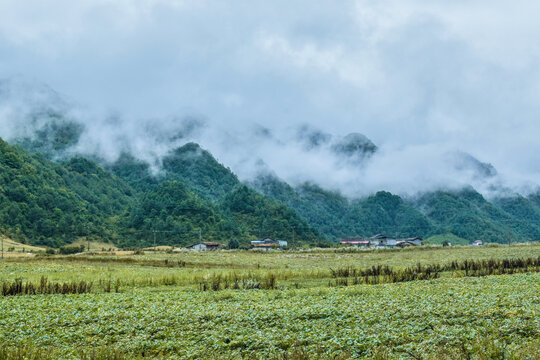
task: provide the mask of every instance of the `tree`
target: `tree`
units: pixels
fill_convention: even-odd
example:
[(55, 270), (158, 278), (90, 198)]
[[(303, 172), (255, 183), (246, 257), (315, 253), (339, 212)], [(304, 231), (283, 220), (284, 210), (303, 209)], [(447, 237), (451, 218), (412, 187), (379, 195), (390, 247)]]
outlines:
[(239, 247), (239, 243), (237, 239), (235, 238), (231, 238), (228, 243), (228, 248), (231, 249), (238, 249)]

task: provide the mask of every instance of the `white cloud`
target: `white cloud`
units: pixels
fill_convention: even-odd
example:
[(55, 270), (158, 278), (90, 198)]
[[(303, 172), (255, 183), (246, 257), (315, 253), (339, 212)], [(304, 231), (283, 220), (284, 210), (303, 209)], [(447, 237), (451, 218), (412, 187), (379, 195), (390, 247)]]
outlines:
[[(455, 174), (437, 163), (444, 162), (443, 150), (465, 150), (496, 166), (507, 181), (515, 186), (536, 181), (538, 173), (540, 93), (540, 24), (537, 20), (540, 4), (525, 0), (501, 1), (352, 0), (343, 2), (314, 1), (187, 1), (147, 0), (0, 1), (0, 78), (20, 74), (46, 83), (90, 109), (89, 114), (112, 109), (124, 120), (114, 126), (91, 118), (88, 147), (114, 155), (117, 145), (128, 140), (116, 133), (129, 132), (133, 150), (155, 157), (167, 150), (158, 140), (147, 140), (141, 126), (153, 119), (163, 132), (175, 130), (175, 119), (194, 114), (204, 114), (209, 125), (197, 138), (223, 161), (246, 178), (253, 172), (253, 164), (260, 157), (282, 177), (295, 181), (310, 179), (360, 192), (386, 186), (397, 191), (417, 188), (419, 184), (439, 184), (451, 181)], [(307, 152), (289, 134), (305, 122), (332, 134), (364, 133), (384, 149), (366, 173), (340, 166), (327, 151)], [(271, 129), (282, 142), (256, 139), (249, 130), (254, 122)], [(8, 122), (0, 136), (9, 131), (15, 111), (4, 107), (0, 116)], [(409, 176), (403, 180), (397, 176), (408, 169)], [(463, 173), (457, 182), (469, 181)], [(105, 130), (116, 135), (100, 136)]]
[(92, 45), (88, 40), (107, 42), (109, 37), (118, 39), (131, 33), (136, 33), (140, 27), (160, 20), (156, 18), (158, 11), (179, 11), (187, 8), (191, 1), (185, 0), (80, 0), (76, 1), (64, 0), (45, 1), (29, 0), (23, 2), (14, 0), (0, 1), (0, 37), (8, 42), (39, 54), (56, 59), (67, 52), (75, 52), (81, 47)]
[(358, 87), (365, 87), (373, 84), (380, 75), (373, 54), (369, 54), (369, 49), (357, 50), (357, 53), (345, 50), (344, 46), (340, 44), (328, 48), (324, 48), (312, 42), (302, 43), (296, 46), (284, 37), (270, 34), (262, 34), (257, 40), (266, 56), (270, 56), (277, 61), (282, 62), (287, 66), (292, 65), (302, 70), (310, 72), (324, 72), (337, 77), (342, 81)]

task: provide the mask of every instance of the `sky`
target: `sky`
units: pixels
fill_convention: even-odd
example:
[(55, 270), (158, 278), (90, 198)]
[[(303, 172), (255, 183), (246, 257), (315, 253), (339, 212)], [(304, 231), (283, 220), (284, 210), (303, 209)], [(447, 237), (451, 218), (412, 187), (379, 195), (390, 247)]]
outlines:
[[(267, 1), (153, 0), (24, 0), (1, 0), (0, 5), (0, 79), (23, 78), (26, 84), (46, 84), (70, 104), (87, 126), (84, 148), (108, 154), (118, 154), (118, 143), (134, 142), (127, 145), (143, 157), (160, 156), (171, 145), (148, 140), (148, 128), (162, 134), (182, 128), (190, 118), (205, 124), (191, 136), (246, 180), (255, 175), (262, 164), (289, 182), (315, 181), (346, 193), (363, 195), (383, 188), (405, 194), (444, 186), (457, 187), (470, 183), (485, 192), (496, 183), (525, 193), (536, 187), (540, 178), (540, 142), (536, 139), (540, 131), (540, 3), (528, 0), (503, 1), (499, 0), (448, 1), (420, 0)], [(298, 138), (298, 132), (303, 126), (329, 134), (336, 140), (352, 131), (364, 134), (380, 148), (378, 153), (360, 166), (337, 159), (327, 147), (308, 151)], [(457, 168), (449, 155), (462, 151), (494, 166), (498, 172), (497, 180), (481, 181)], [(4, 108), (0, 117), (5, 132), (24, 120)]]

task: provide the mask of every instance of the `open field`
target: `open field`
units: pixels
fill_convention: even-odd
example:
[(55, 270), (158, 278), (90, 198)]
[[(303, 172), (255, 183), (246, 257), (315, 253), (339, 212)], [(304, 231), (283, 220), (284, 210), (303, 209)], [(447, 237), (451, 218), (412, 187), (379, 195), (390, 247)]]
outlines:
[(90, 251), (94, 252), (97, 251), (115, 251), (119, 249), (114, 245), (110, 243), (100, 241), (92, 240), (89, 242), (85, 239), (80, 238), (71, 245), (79, 246), (84, 245), (86, 250), (88, 246), (89, 243), (90, 247)]
[[(300, 359), (315, 358), (492, 359), (536, 359), (540, 357), (540, 267), (537, 262), (522, 266), (522, 260), (540, 258), (540, 245), (515, 246), (431, 248), (371, 251), (355, 251), (350, 249), (260, 253), (240, 251), (132, 254), (113, 255), (107, 254), (21, 258), (7, 259), (0, 263), (0, 282), (11, 284), (19, 277), (23, 283), (38, 283), (43, 276), (51, 283), (83, 282), (93, 284), (85, 293), (0, 296), (0, 359), (17, 353), (38, 358), (121, 358), (148, 357), (177, 358), (221, 358)], [(382, 283), (371, 285), (336, 274), (343, 270), (367, 269), (380, 265), (401, 274), (417, 264), (432, 265), (436, 272), (427, 280), (398, 279), (384, 275), (364, 279), (377, 279)], [(475, 260), (477, 265), (503, 266), (503, 259), (516, 268), (496, 270), (490, 277), (478, 271), (460, 269), (465, 260)]]
[(42, 247), (24, 244), (14, 241), (8, 238), (3, 238), (4, 255), (7, 256), (11, 255), (15, 255), (25, 254), (31, 252), (36, 252), (46, 250)]

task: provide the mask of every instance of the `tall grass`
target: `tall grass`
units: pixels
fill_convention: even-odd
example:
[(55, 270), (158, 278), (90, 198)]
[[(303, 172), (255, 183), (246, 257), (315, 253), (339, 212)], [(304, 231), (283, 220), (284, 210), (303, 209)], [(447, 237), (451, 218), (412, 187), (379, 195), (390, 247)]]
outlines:
[(391, 268), (388, 266), (378, 265), (363, 269), (355, 268), (350, 266), (333, 269), (330, 269), (331, 275), (335, 280), (329, 282), (329, 286), (344, 286), (362, 284), (375, 284), (404, 282), (418, 280), (429, 280), (438, 278), (442, 272), (452, 272), (459, 271), (464, 272), (464, 276), (480, 276), (510, 274), (526, 272), (536, 272), (540, 271), (540, 257), (536, 258), (497, 259), (453, 261), (443, 266), (439, 264), (421, 265), (420, 263), (415, 266), (402, 269)]
[(330, 281), (329, 286), (342, 286), (362, 284), (368, 284), (372, 285), (376, 284), (404, 282), (418, 280), (429, 280), (438, 278), (442, 268), (440, 265), (425, 265), (417, 264), (416, 266), (403, 269), (394, 269), (387, 266), (380, 265), (365, 269), (359, 269), (351, 267), (347, 267), (335, 269), (331, 269), (332, 278), (336, 279), (334, 282)]
[(464, 271), (466, 276), (480, 276), (493, 275), (510, 274), (522, 272), (536, 271), (540, 271), (540, 256), (536, 258), (497, 259), (478, 260), (453, 261), (449, 264), (445, 266), (445, 270), (450, 271)]
[(35, 284), (29, 281), (23, 282), (21, 278), (16, 279), (12, 282), (3, 282), (1, 288), (1, 292), (3, 296), (25, 295), (48, 294), (81, 294), (90, 292), (92, 288), (92, 282), (88, 282), (83, 280), (60, 283), (55, 283), (49, 282), (45, 276), (42, 276), (39, 283)]
[(199, 283), (199, 289), (202, 291), (218, 291), (227, 289), (240, 290), (246, 290), (259, 289), (270, 290), (277, 289), (277, 275), (271, 273), (263, 278), (257, 279), (252, 278), (230, 277), (225, 277), (218, 274), (210, 277), (207, 281), (203, 281)]

